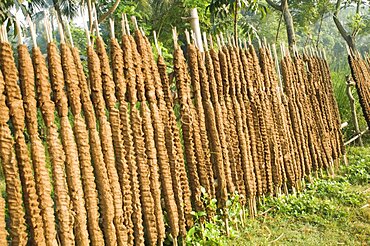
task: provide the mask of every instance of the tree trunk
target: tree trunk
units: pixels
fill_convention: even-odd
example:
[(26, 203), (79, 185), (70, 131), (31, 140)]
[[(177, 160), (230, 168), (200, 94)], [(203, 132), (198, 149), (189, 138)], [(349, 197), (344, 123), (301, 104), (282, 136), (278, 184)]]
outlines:
[(105, 13), (101, 16), (99, 17), (98, 22), (99, 23), (101, 23), (115, 11), (118, 6), (120, 2), (120, 0), (116, 0), (113, 6)]
[(281, 12), (284, 18), (284, 20), (286, 27), (288, 39), (289, 47), (292, 48), (295, 44), (296, 43), (294, 27), (293, 19), (289, 9), (288, 2), (288, 0), (281, 0), (281, 4), (280, 5), (271, 0), (266, 0), (267, 3), (273, 8)]
[(279, 36), (282, 22), (283, 15), (281, 14), (279, 21), (278, 27), (277, 30), (275, 39), (275, 43), (279, 42), (278, 41)]
[[(336, 8), (334, 13), (333, 15), (333, 19), (336, 26), (341, 35), (344, 39), (352, 51), (356, 50), (355, 39), (355, 35), (347, 31), (339, 19), (338, 16), (342, 2), (342, 0), (338, 0), (336, 4)], [(357, 2), (356, 13), (359, 14), (360, 9), (361, 1), (359, 1)]]
[(334, 15), (333, 18), (338, 30), (352, 51), (356, 50), (355, 39), (355, 37), (347, 32), (344, 28), (342, 24), (336, 15)]
[(59, 22), (60, 22), (62, 26), (63, 32), (65, 29), (64, 22), (63, 22), (61, 10), (59, 5), (57, 1), (58, 0), (53, 0), (53, 2), (54, 8), (57, 14), (58, 23)]
[(288, 6), (288, 2), (287, 0), (283, 0), (281, 6), (282, 11), (284, 19), (286, 26), (287, 33), (289, 46), (291, 49), (296, 42), (295, 36), (294, 25), (292, 17)]

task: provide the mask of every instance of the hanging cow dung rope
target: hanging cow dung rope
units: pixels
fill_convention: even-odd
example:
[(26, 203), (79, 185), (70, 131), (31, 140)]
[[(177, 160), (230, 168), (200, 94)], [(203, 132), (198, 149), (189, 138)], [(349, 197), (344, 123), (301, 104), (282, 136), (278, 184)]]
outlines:
[(135, 37), (138, 48), (138, 50), (142, 57), (144, 70), (144, 77), (145, 81), (146, 97), (149, 103), (149, 106), (153, 123), (154, 133), (154, 138), (158, 155), (158, 161), (160, 174), (161, 186), (163, 191), (163, 195), (165, 203), (165, 209), (167, 213), (171, 234), (174, 240), (174, 243), (177, 244), (177, 238), (179, 233), (178, 216), (178, 211), (173, 190), (173, 182), (170, 169), (169, 159), (166, 148), (165, 141), (164, 123), (160, 113), (158, 105), (163, 104), (163, 91), (158, 88), (158, 84), (160, 84), (158, 71), (155, 62), (153, 65), (154, 58), (151, 50), (151, 46), (149, 45), (146, 37), (144, 37), (140, 31), (136, 30), (135, 33)]
[[(244, 129), (245, 135), (247, 139), (249, 147), (249, 162), (255, 164), (252, 167), (254, 175), (255, 183), (254, 187), (255, 191), (252, 192), (256, 195), (259, 193), (259, 186), (261, 190), (261, 179), (260, 170), (258, 165), (256, 139), (254, 130), (253, 119), (253, 115), (251, 109), (251, 103), (248, 97), (248, 83), (250, 80), (251, 71), (248, 69), (250, 68), (247, 64), (247, 58), (245, 54), (245, 50), (242, 50), (241, 47), (234, 47), (235, 54), (238, 61), (239, 73), (239, 79), (236, 80), (236, 89), (238, 100), (240, 104), (245, 115), (242, 115), (244, 124)], [(247, 188), (242, 176), (240, 176), (239, 179), (243, 180), (242, 185), (246, 190), (244, 191), (247, 195)], [(237, 168), (237, 173), (243, 173), (243, 169), (242, 171), (240, 164)]]
[[(106, 162), (111, 180), (114, 201), (115, 211), (115, 216), (114, 221), (116, 229), (117, 241), (118, 245), (127, 245), (127, 232), (123, 222), (123, 209), (122, 188), (126, 188), (125, 183), (128, 180), (123, 180), (123, 176), (119, 177), (119, 176), (124, 174), (126, 167), (126, 162), (122, 138), (121, 131), (119, 110), (115, 107), (117, 102), (115, 95), (115, 88), (107, 54), (106, 55), (105, 45), (101, 37), (98, 35), (96, 42), (98, 56), (100, 61), (101, 77), (102, 79), (96, 83), (96, 88), (99, 88), (99, 93), (96, 97), (99, 101), (95, 101), (96, 108), (94, 109), (99, 110), (98, 116), (101, 129), (101, 138), (105, 162)], [(105, 114), (106, 105), (109, 113), (109, 124), (105, 116)], [(119, 182), (119, 178), (121, 178), (121, 183)], [(106, 101), (101, 101), (102, 99)]]
[[(150, 172), (146, 164), (146, 158), (144, 146), (145, 145), (142, 127), (142, 119), (139, 111), (137, 107), (138, 103), (136, 85), (136, 73), (133, 61), (133, 54), (129, 35), (124, 34), (122, 38), (123, 50), (125, 50), (124, 60), (125, 76), (127, 83), (128, 100), (130, 107), (130, 116), (133, 141), (134, 159), (136, 163), (133, 162), (129, 167), (132, 175), (131, 180), (133, 199), (133, 204), (134, 212), (132, 218), (134, 225), (135, 245), (144, 245), (144, 231), (142, 214), (147, 212), (151, 214), (154, 209), (154, 203), (150, 188), (150, 182), (149, 178)], [(138, 177), (139, 182), (135, 181)], [(139, 175), (135, 176), (137, 172)]]
[(319, 92), (320, 95), (325, 104), (321, 104), (321, 108), (324, 115), (329, 122), (325, 122), (326, 128), (326, 133), (329, 138), (326, 142), (325, 149), (327, 164), (324, 168), (328, 168), (328, 170), (333, 176), (333, 161), (339, 157), (341, 150), (338, 149), (336, 145), (341, 140), (335, 138), (337, 137), (336, 130), (338, 126), (335, 125), (340, 121), (335, 119), (338, 115), (335, 114), (335, 109), (329, 105), (332, 103), (332, 99), (329, 94), (331, 93), (329, 88), (327, 84), (327, 75), (325, 74), (324, 67), (325, 65), (322, 63), (321, 58), (316, 55), (314, 59), (314, 63), (318, 72), (320, 77), (319, 84), (320, 89), (324, 91), (324, 93)]
[(264, 91), (266, 100), (269, 104), (269, 108), (268, 109), (269, 115), (266, 115), (266, 120), (269, 121), (270, 148), (271, 157), (270, 157), (272, 172), (272, 177), (274, 189), (272, 192), (279, 194), (282, 186), (283, 179), (282, 170), (282, 166), (280, 162), (281, 158), (281, 150), (280, 145), (278, 140), (277, 125), (275, 117), (277, 109), (276, 110), (277, 99), (271, 91), (272, 79), (270, 76), (270, 71), (272, 70), (268, 55), (269, 52), (266, 47), (260, 47), (259, 51), (260, 57), (261, 69), (264, 77), (265, 83)]
[[(230, 126), (228, 116), (228, 112), (225, 101), (224, 96), (224, 92), (222, 83), (222, 79), (220, 63), (218, 55), (213, 46), (212, 37), (211, 38), (211, 47), (210, 51), (206, 53), (206, 65), (208, 66), (207, 70), (209, 73), (210, 81), (211, 81), (210, 85), (212, 100), (216, 106), (215, 108), (217, 116), (218, 124), (223, 124), (218, 126), (221, 136), (220, 141), (224, 143), (222, 143), (223, 151), (227, 154), (226, 159), (224, 156), (224, 168), (225, 176), (228, 176), (227, 172), (229, 172), (232, 178), (232, 182), (237, 185), (237, 190), (241, 195), (245, 197), (245, 189), (243, 180), (238, 176), (243, 175), (242, 170), (237, 168), (242, 166), (237, 165), (234, 154), (233, 141), (231, 137)], [(219, 198), (221, 203), (223, 203), (221, 197), (217, 197)], [(223, 194), (221, 190), (219, 194)], [(217, 112), (220, 110), (222, 112)], [(218, 105), (219, 109), (217, 107)]]
[(4, 174), (6, 190), (6, 201), (8, 205), (8, 211), (10, 220), (9, 225), (9, 234), (12, 244), (17, 245), (27, 245), (27, 237), (25, 215), (23, 208), (23, 204), (21, 186), (21, 182), (17, 165), (16, 158), (13, 148), (14, 141), (11, 135), (11, 132), (7, 123), (10, 115), (9, 109), (6, 104), (5, 91), (5, 84), (2, 72), (0, 70), (0, 110), (2, 113), (0, 116), (0, 157), (3, 175)]
[(328, 115), (326, 103), (327, 103), (326, 96), (325, 94), (321, 92), (321, 82), (322, 78), (320, 72), (318, 71), (319, 67), (316, 57), (312, 56), (311, 60), (313, 67), (314, 79), (314, 84), (316, 91), (316, 96), (320, 106), (319, 109), (320, 116), (322, 117), (322, 122), (320, 135), (322, 144), (321, 145), (321, 150), (322, 156), (320, 166), (320, 170), (322, 170), (321, 168), (328, 168), (330, 164), (331, 160), (331, 155), (332, 151), (331, 149), (330, 134), (330, 130), (328, 124), (330, 121), (330, 115)]
[(301, 164), (304, 163), (304, 160), (301, 148), (302, 144), (302, 136), (300, 130), (301, 126), (300, 123), (300, 119), (298, 114), (297, 109), (294, 92), (293, 91), (293, 86), (294, 80), (293, 76), (294, 70), (292, 61), (290, 55), (286, 55), (282, 61), (282, 71), (285, 83), (284, 87), (287, 97), (292, 97), (292, 99), (287, 101), (287, 107), (288, 105), (287, 112), (292, 122), (291, 128), (295, 137), (291, 137), (295, 141), (294, 146), (295, 151), (296, 149), (296, 161), (293, 169), (295, 174), (295, 181), (298, 186), (301, 179)]
[(82, 106), (80, 98), (79, 78), (78, 77), (77, 69), (74, 62), (71, 50), (65, 43), (61, 43), (61, 51), (62, 65), (68, 94), (69, 102), (73, 116), (74, 123), (73, 128), (78, 149), (84, 193), (85, 197), (88, 223), (87, 223), (91, 241), (92, 244), (97, 245), (103, 241), (103, 235), (99, 225), (99, 216), (100, 218), (98, 203), (98, 195), (97, 193), (93, 168), (91, 164), (90, 147), (88, 144), (88, 133), (85, 121), (82, 117)]
[(159, 54), (157, 63), (158, 67), (158, 70), (162, 84), (164, 97), (166, 103), (166, 107), (163, 112), (163, 119), (167, 120), (165, 127), (166, 145), (168, 155), (170, 160), (173, 188), (179, 215), (179, 233), (182, 238), (186, 238), (186, 226), (191, 227), (193, 223), (192, 220), (191, 194), (187, 176), (180, 137), (175, 114), (173, 110), (173, 99), (168, 76), (167, 75), (167, 67), (163, 57)]
[[(147, 241), (151, 244), (163, 243), (165, 232), (161, 201), (161, 192), (158, 169), (157, 150), (155, 145), (154, 132), (151, 115), (146, 96), (145, 85), (145, 76), (143, 67), (146, 65), (139, 52), (133, 36), (129, 36), (129, 37), (131, 43), (133, 60), (136, 73), (136, 87), (140, 104), (140, 109), (143, 125), (142, 124), (144, 136), (147, 160), (147, 164), (149, 167), (150, 189), (152, 194), (154, 209), (150, 211), (146, 211), (143, 213), (144, 219), (144, 223), (146, 223)], [(136, 31), (138, 31), (138, 27), (136, 25)]]
[(267, 95), (271, 102), (271, 106), (273, 123), (273, 133), (275, 138), (273, 145), (273, 156), (273, 167), (275, 164), (275, 170), (277, 174), (276, 178), (274, 179), (275, 191), (277, 194), (281, 194), (281, 190), (282, 186), (287, 181), (287, 177), (285, 163), (286, 161), (289, 166), (291, 165), (291, 158), (290, 154), (287, 134), (284, 128), (282, 107), (279, 92), (281, 93), (281, 88), (279, 88), (279, 84), (273, 59), (272, 54), (270, 47), (264, 47), (260, 53), (263, 60), (262, 66), (265, 66), (264, 72), (265, 77), (269, 82), (267, 88)]
[[(262, 179), (264, 193), (272, 193), (273, 191), (272, 175), (271, 156), (271, 143), (268, 136), (272, 134), (270, 131), (271, 125), (272, 127), (271, 121), (272, 117), (270, 112), (271, 108), (268, 100), (266, 100), (265, 88), (263, 80), (263, 76), (261, 73), (261, 67), (260, 69), (258, 58), (253, 46), (249, 45), (249, 52), (251, 63), (255, 76), (255, 82), (256, 80), (254, 91), (255, 89), (255, 99), (257, 111), (257, 116), (259, 124), (259, 128), (261, 139), (263, 143), (263, 156), (264, 167), (262, 173), (263, 181)], [(262, 105), (265, 101), (266, 107), (262, 109)]]
[(200, 76), (197, 57), (197, 53), (196, 48), (194, 44), (188, 43), (187, 46), (187, 54), (189, 61), (188, 65), (189, 65), (191, 81), (192, 93), (194, 97), (194, 107), (196, 110), (193, 115), (195, 125), (198, 125), (199, 129), (199, 137), (197, 129), (194, 132), (194, 141), (196, 149), (195, 153), (197, 157), (198, 163), (198, 170), (199, 180), (201, 185), (205, 190), (208, 194), (212, 196), (215, 192), (211, 189), (210, 182), (212, 176), (213, 178), (213, 173), (209, 149), (209, 143), (207, 135), (205, 119), (205, 115), (204, 108), (202, 104), (202, 99), (200, 83)]
[(246, 113), (246, 120), (250, 142), (251, 156), (251, 161), (255, 164), (253, 165), (256, 181), (256, 189), (257, 195), (261, 195), (263, 187), (262, 183), (261, 166), (262, 157), (258, 153), (262, 151), (263, 145), (258, 143), (260, 143), (260, 132), (254, 127), (258, 125), (257, 110), (257, 102), (256, 93), (257, 91), (254, 87), (253, 82), (255, 79), (255, 73), (253, 69), (248, 51), (248, 46), (245, 44), (244, 50), (239, 51), (241, 59), (242, 66), (241, 71), (243, 71), (244, 79), (241, 79), (241, 93)]
[(316, 155), (316, 161), (312, 161), (312, 170), (317, 173), (321, 167), (322, 163), (323, 154), (322, 149), (322, 143), (321, 139), (323, 128), (323, 118), (322, 120), (320, 105), (317, 96), (316, 97), (317, 92), (315, 84), (315, 78), (316, 74), (314, 73), (315, 69), (311, 56), (305, 53), (305, 59), (307, 66), (308, 71), (310, 71), (307, 79), (310, 86), (307, 86), (307, 92), (306, 96), (308, 96), (310, 100), (311, 107), (313, 112), (315, 112), (313, 115), (313, 120), (315, 123), (315, 127), (310, 129), (313, 129), (313, 133), (315, 140), (314, 146)]
[(358, 54), (356, 54), (353, 52), (349, 52), (348, 58), (349, 62), (351, 68), (352, 76), (356, 84), (356, 88), (359, 95), (360, 104), (361, 104), (363, 112), (364, 115), (368, 125), (370, 128), (370, 91), (369, 86), (370, 82), (368, 78), (362, 74), (368, 74), (368, 66), (361, 66), (361, 64), (364, 64), (363, 58)]
[[(116, 39), (112, 37), (110, 42), (111, 44), (111, 48), (112, 66), (116, 92), (119, 103), (120, 123), (122, 127), (121, 132), (123, 138), (122, 145), (125, 149), (125, 160), (126, 160), (124, 168), (121, 173), (119, 173), (120, 176), (124, 202), (123, 206), (124, 212), (124, 223), (126, 227), (127, 233), (127, 243), (132, 246), (134, 242), (133, 231), (133, 226), (131, 217), (133, 212), (132, 201), (132, 189), (130, 179), (132, 175), (131, 170), (129, 167), (133, 165), (133, 152), (131, 131), (129, 128), (129, 124), (127, 103), (125, 98), (126, 96), (126, 79), (125, 81), (123, 66), (124, 66), (123, 53)], [(136, 177), (136, 183), (137, 181), (137, 175)]]
[(35, 92), (34, 72), (33, 70), (31, 57), (26, 46), (22, 44), (18, 45), (19, 69), (19, 76), (24, 107), (26, 124), (31, 144), (31, 154), (34, 170), (36, 185), (36, 190), (38, 194), (40, 203), (41, 214), (44, 224), (46, 243), (48, 245), (56, 243), (56, 236), (54, 212), (54, 203), (51, 197), (51, 185), (48, 171), (46, 165), (45, 149), (38, 134), (37, 109), (36, 105)]
[(73, 230), (73, 226), (70, 213), (70, 199), (66, 179), (64, 162), (65, 164), (65, 154), (63, 150), (63, 147), (59, 139), (58, 129), (55, 123), (55, 105), (51, 98), (51, 87), (49, 81), (48, 72), (45, 59), (38, 47), (33, 47), (33, 62), (34, 66), (38, 99), (44, 121), (47, 128), (47, 138), (48, 150), (50, 157), (52, 168), (52, 175), (54, 183), (55, 203), (57, 208), (56, 211), (56, 215), (59, 224), (58, 229), (58, 234), (62, 243), (68, 245), (72, 243), (74, 239)]
[(301, 127), (300, 129), (302, 137), (302, 144), (301, 148), (303, 153), (304, 162), (302, 164), (302, 179), (311, 172), (311, 166), (312, 166), (308, 140), (309, 140), (307, 125), (309, 121), (308, 117), (309, 113), (305, 107), (305, 101), (306, 97), (304, 91), (304, 87), (302, 86), (305, 82), (306, 78), (306, 74), (303, 61), (300, 55), (296, 51), (293, 59), (296, 73), (294, 84), (293, 83), (295, 98), (296, 98), (296, 102), (298, 114), (301, 120)]
[[(37, 45), (35, 32), (31, 23), (31, 33), (34, 46), (32, 50), (35, 75), (35, 81), (38, 98), (37, 98), (48, 134), (46, 140), (48, 144), (48, 148), (52, 167), (52, 175), (54, 183), (54, 189), (56, 209), (56, 214), (59, 225), (58, 228), (58, 235), (61, 242), (69, 245), (74, 240), (73, 229), (73, 223), (71, 219), (70, 206), (70, 200), (65, 172), (65, 156), (62, 145), (60, 141), (57, 127), (55, 123), (55, 105), (51, 98), (51, 88), (45, 59), (42, 54), (41, 51)], [(50, 40), (49, 33), (47, 31), (48, 41)], [(47, 23), (45, 23), (45, 29), (49, 28), (48, 27)]]
[[(114, 208), (112, 191), (106, 165), (105, 166), (101, 143), (96, 124), (97, 121), (95, 116), (93, 104), (90, 97), (90, 91), (87, 79), (86, 79), (81, 62), (79, 52), (77, 48), (73, 48), (73, 56), (78, 75), (80, 91), (80, 95), (86, 123), (89, 130), (89, 140), (90, 148), (94, 169), (99, 196), (100, 207), (101, 207), (100, 213), (102, 217), (102, 225), (106, 244), (113, 245), (116, 243), (114, 220)], [(92, 76), (91, 72), (89, 76)]]
[(102, 90), (103, 90), (101, 74), (100, 64), (98, 56), (94, 51), (92, 46), (88, 46), (88, 60), (90, 75), (90, 83), (92, 95), (92, 99), (94, 106), (96, 115), (99, 122), (99, 129), (101, 144), (104, 160), (106, 167), (108, 175), (110, 186), (112, 193), (114, 209), (114, 225), (115, 231), (110, 231), (111, 241), (109, 241), (113, 244), (117, 243), (117, 233), (120, 232), (116, 227), (116, 223), (121, 223), (123, 214), (122, 209), (122, 195), (119, 182), (117, 171), (115, 164), (113, 144), (112, 137), (111, 128), (105, 113), (105, 103)]
[[(189, 183), (191, 191), (193, 206), (196, 211), (202, 211), (203, 205), (201, 200), (201, 196), (200, 183), (198, 173), (198, 159), (196, 158), (194, 141), (193, 139), (195, 131), (200, 130), (197, 128), (193, 128), (193, 122), (197, 120), (193, 118), (192, 112), (193, 113), (191, 105), (192, 104), (190, 96), (190, 81), (189, 76), (187, 72), (187, 66), (185, 62), (185, 57), (177, 42), (177, 34), (175, 30), (173, 30), (174, 47), (175, 49), (173, 58), (175, 79), (176, 79), (176, 86), (178, 94), (179, 99), (181, 119), (182, 133), (184, 141), (185, 157), (188, 170), (189, 179)], [(189, 227), (189, 221), (187, 218), (187, 224)]]
[[(327, 61), (325, 55), (325, 51), (323, 51), (323, 56), (321, 59), (326, 80), (327, 92), (330, 98), (330, 105), (333, 112), (334, 118), (334, 120), (335, 136), (337, 147), (338, 159), (342, 156), (345, 156), (346, 152), (340, 126), (341, 124), (341, 119), (338, 104), (335, 95), (332, 81), (328, 62)], [(369, 96), (370, 94), (370, 89), (369, 91)]]
[(20, 89), (18, 85), (18, 79), (17, 70), (13, 56), (13, 52), (10, 45), (6, 40), (2, 39), (0, 45), (0, 61), (5, 83), (5, 92), (10, 114), (12, 124), (14, 128), (15, 148), (22, 188), (26, 213), (26, 221), (30, 227), (30, 231), (32, 243), (40, 245), (45, 245), (45, 236), (43, 222), (40, 211), (38, 193), (37, 195), (35, 180), (33, 176), (33, 171), (31, 161), (29, 156), (24, 134), (25, 124), (24, 120), (25, 118), (25, 112), (23, 106), (22, 98)]
[[(244, 92), (244, 102), (246, 110), (251, 117), (247, 117), (246, 121), (249, 129), (249, 134), (251, 147), (252, 159), (255, 163), (254, 168), (256, 179), (256, 187), (257, 195), (260, 196), (265, 192), (267, 185), (266, 175), (265, 171), (264, 148), (264, 144), (262, 140), (262, 127), (260, 127), (260, 116), (259, 111), (260, 103), (258, 94), (260, 89), (252, 82), (257, 80), (257, 73), (254, 69), (253, 65), (254, 63), (253, 58), (247, 46), (246, 49), (244, 52), (245, 57), (244, 62), (244, 73), (246, 77), (246, 81), (245, 86), (242, 82), (242, 89), (244, 86), (248, 89), (242, 91), (242, 95)], [(242, 61), (243, 64), (243, 58)]]
[(64, 79), (61, 61), (56, 45), (53, 43), (48, 43), (48, 60), (50, 77), (54, 95), (54, 99), (60, 120), (61, 136), (63, 146), (66, 156), (66, 166), (67, 180), (75, 219), (73, 224), (76, 241), (89, 243), (87, 227), (87, 219), (84, 196), (81, 179), (81, 173), (79, 165), (78, 151), (71, 125), (70, 124), (68, 116), (68, 100), (64, 90)]
[[(202, 91), (206, 100), (209, 102), (204, 102), (204, 106), (208, 106), (206, 111), (210, 111), (213, 109), (207, 105), (207, 104), (214, 105), (214, 114), (215, 126), (211, 126), (210, 122), (209, 123), (209, 128), (216, 127), (215, 137), (210, 134), (211, 138), (216, 138), (214, 143), (212, 143), (213, 147), (215, 151), (220, 151), (219, 155), (222, 155), (219, 157), (215, 156), (214, 158), (215, 162), (214, 169), (217, 176), (218, 183), (216, 195), (218, 200), (221, 204), (220, 203), (220, 207), (224, 207), (228, 198), (227, 193), (227, 184), (224, 182), (233, 182), (231, 175), (231, 171), (229, 155), (227, 142), (224, 129), (224, 125), (222, 108), (219, 102), (219, 98), (218, 94), (217, 85), (215, 78), (215, 74), (212, 57), (208, 49), (207, 38), (204, 33), (204, 38), (206, 46), (205, 57), (205, 67), (201, 66), (202, 70), (206, 70), (208, 78), (208, 85), (206, 84), (207, 82), (205, 78), (202, 84)], [(198, 58), (201, 63), (202, 61), (202, 57), (200, 53), (198, 53), (199, 57)], [(226, 174), (227, 172), (230, 180), (226, 181)], [(218, 159), (222, 157), (222, 161)], [(212, 121), (212, 118), (207, 120)], [(217, 146), (218, 143), (221, 146)]]
[(247, 128), (247, 122), (246, 120), (247, 114), (242, 94), (241, 93), (241, 77), (242, 68), (238, 61), (236, 50), (237, 48), (231, 43), (229, 43), (227, 60), (228, 64), (235, 67), (234, 72), (229, 74), (230, 88), (230, 92), (233, 102), (234, 110), (236, 118), (236, 121), (239, 138), (239, 142), (241, 157), (241, 166), (244, 174), (245, 175), (241, 177), (244, 178), (244, 184), (246, 192), (247, 198), (248, 196), (249, 213), (251, 217), (254, 217), (256, 213), (256, 203), (255, 199), (256, 195), (256, 183), (255, 174), (252, 166), (252, 162), (250, 145), (250, 141), (249, 132)]
[(243, 123), (243, 130), (247, 146), (247, 150), (248, 158), (246, 163), (242, 162), (242, 168), (244, 176), (239, 177), (244, 181), (243, 185), (245, 189), (246, 194), (249, 200), (250, 211), (254, 211), (250, 208), (256, 205), (253, 204), (255, 203), (254, 198), (256, 195), (257, 190), (256, 181), (256, 175), (254, 172), (251, 148), (251, 139), (249, 135), (248, 122), (247, 118), (251, 116), (251, 115), (247, 108), (248, 104), (245, 104), (246, 100), (243, 96), (242, 90), (245, 83), (245, 76), (241, 59), (240, 58), (240, 49), (235, 45), (237, 44), (229, 42), (230, 56), (232, 63), (239, 69), (235, 69), (234, 75), (233, 90), (234, 95), (236, 95), (237, 100), (240, 106), (241, 115)]

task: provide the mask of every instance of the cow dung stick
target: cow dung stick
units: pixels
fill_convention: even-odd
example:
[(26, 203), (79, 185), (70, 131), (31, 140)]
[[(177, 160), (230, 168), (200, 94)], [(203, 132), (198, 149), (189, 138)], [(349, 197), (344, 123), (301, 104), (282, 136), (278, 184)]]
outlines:
[(25, 205), (27, 222), (30, 226), (30, 232), (33, 243), (41, 245), (45, 245), (45, 238), (44, 227), (39, 206), (39, 197), (37, 193), (35, 179), (33, 175), (33, 169), (24, 135), (25, 123), (25, 113), (21, 93), (18, 82), (18, 77), (16, 65), (14, 60), (12, 48), (7, 41), (7, 36), (5, 32), (5, 26), (2, 27), (3, 34), (2, 41), (0, 44), (0, 55), (1, 67), (5, 82), (5, 94), (7, 97), (7, 104), (9, 105), (9, 109), (12, 114), (11, 121), (14, 127), (15, 148), (20, 176), (22, 185), (22, 190), (24, 197), (24, 201)]
[[(9, 108), (6, 104), (5, 88), (5, 84), (2, 71), (0, 71), (0, 111), (2, 112), (0, 118), (0, 159), (5, 181), (6, 197), (6, 201), (8, 206), (9, 224), (9, 235), (14, 245), (21, 245), (23, 246), (27, 244), (27, 232), (25, 216), (25, 212), (23, 208), (23, 203), (20, 177), (13, 145), (14, 147), (14, 140), (7, 122), (10, 120)], [(3, 244), (7, 246), (7, 243)]]
[[(19, 60), (18, 65), (20, 85), (23, 99), (23, 104), (25, 112), (25, 116), (27, 131), (28, 131), (31, 145), (30, 149), (36, 183), (36, 190), (39, 196), (40, 207), (41, 209), (41, 214), (44, 224), (45, 235), (47, 244), (56, 244), (56, 238), (55, 222), (54, 211), (54, 202), (51, 197), (51, 191), (52, 189), (48, 171), (46, 167), (46, 156), (45, 149), (38, 133), (37, 114), (37, 108), (35, 96), (35, 91), (34, 70), (33, 70), (31, 57), (26, 46), (20, 43), (18, 46), (18, 54)], [(21, 33), (18, 34), (21, 38)]]
[[(81, 173), (78, 156), (78, 150), (72, 128), (68, 116), (68, 100), (64, 90), (64, 78), (60, 56), (56, 44), (52, 42), (48, 44), (48, 59), (50, 78), (52, 87), (54, 94), (54, 100), (56, 104), (61, 126), (61, 138), (66, 157), (66, 165), (67, 181), (70, 192), (70, 198), (71, 196), (73, 210), (76, 214), (74, 224), (75, 239), (82, 243), (89, 243), (87, 225), (87, 219), (84, 196), (83, 187), (81, 180)], [(59, 27), (62, 43), (65, 43), (64, 34), (59, 22)]]

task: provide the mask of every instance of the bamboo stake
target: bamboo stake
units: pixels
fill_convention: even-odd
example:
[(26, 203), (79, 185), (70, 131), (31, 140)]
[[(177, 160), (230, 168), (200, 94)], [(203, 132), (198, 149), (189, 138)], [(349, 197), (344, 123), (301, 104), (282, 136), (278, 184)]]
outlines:
[(65, 24), (69, 38), (70, 44), (73, 49), (74, 46), (74, 41), (73, 43), (72, 33), (71, 32), (69, 23), (65, 23)]

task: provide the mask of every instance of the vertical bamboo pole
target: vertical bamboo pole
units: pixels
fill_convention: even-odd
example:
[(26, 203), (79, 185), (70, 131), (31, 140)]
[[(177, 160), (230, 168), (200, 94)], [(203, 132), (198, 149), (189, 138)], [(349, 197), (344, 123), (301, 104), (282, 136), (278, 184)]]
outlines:
[(204, 52), (203, 44), (202, 40), (202, 36), (200, 28), (198, 12), (196, 8), (192, 8), (190, 12), (190, 22), (196, 41), (196, 45), (200, 51), (200, 52)]

